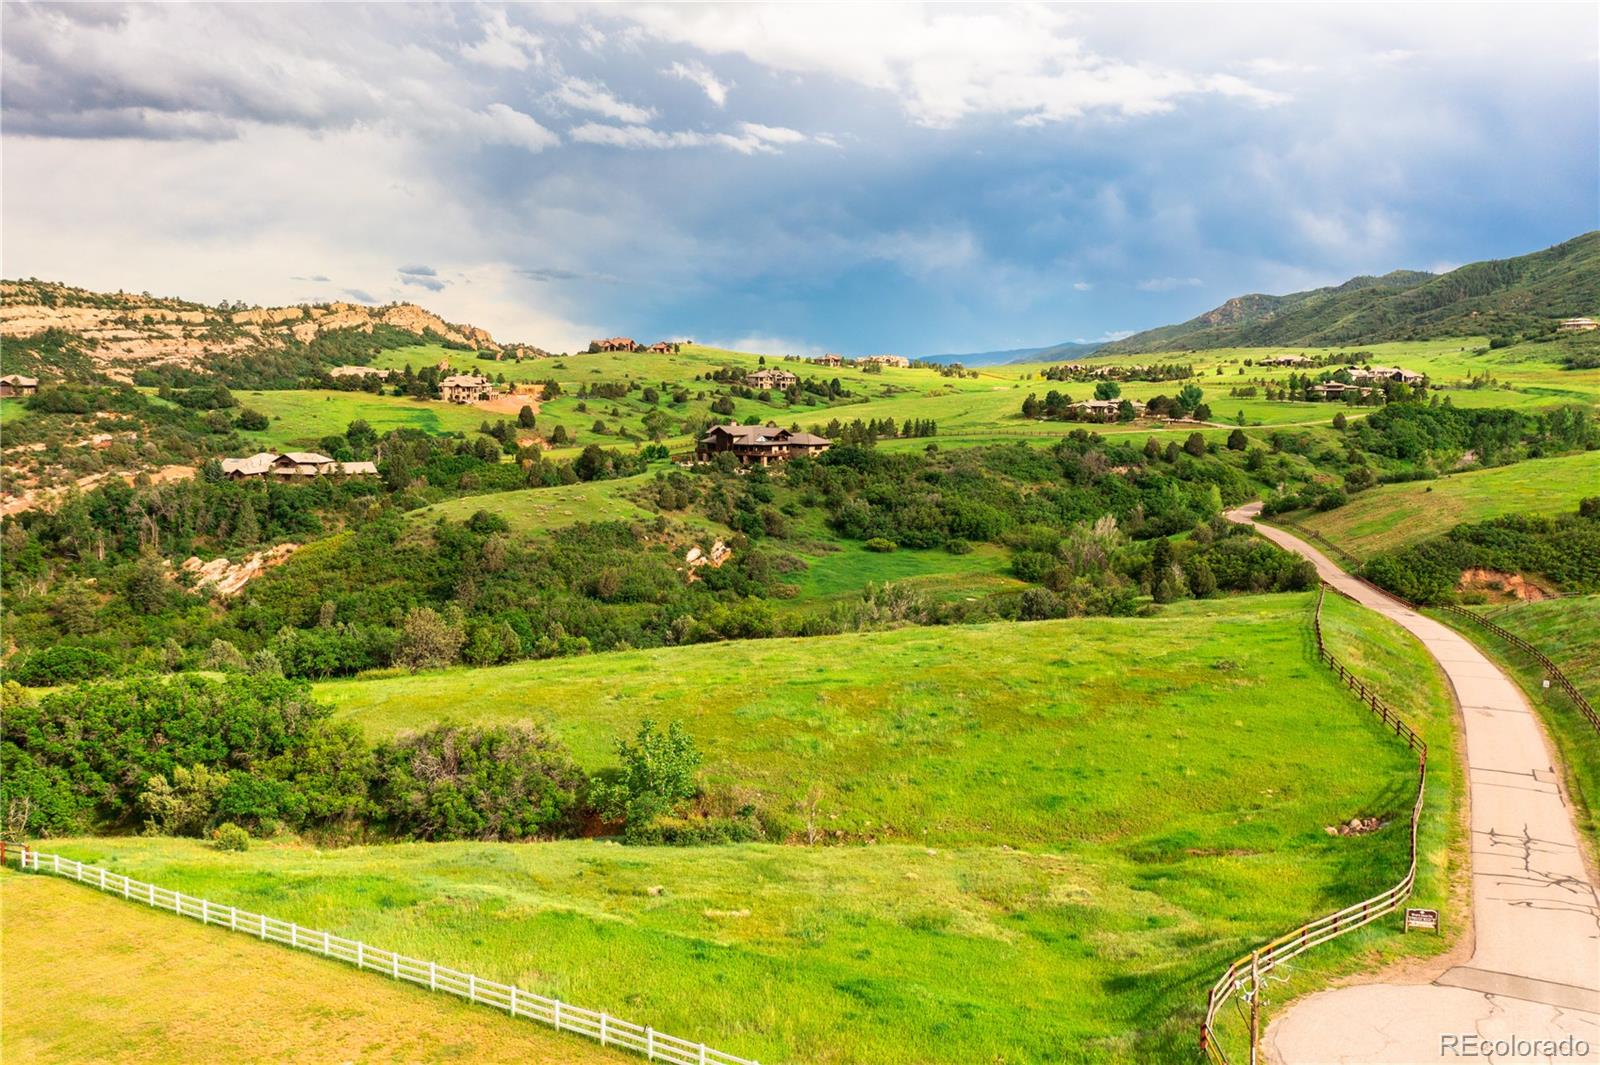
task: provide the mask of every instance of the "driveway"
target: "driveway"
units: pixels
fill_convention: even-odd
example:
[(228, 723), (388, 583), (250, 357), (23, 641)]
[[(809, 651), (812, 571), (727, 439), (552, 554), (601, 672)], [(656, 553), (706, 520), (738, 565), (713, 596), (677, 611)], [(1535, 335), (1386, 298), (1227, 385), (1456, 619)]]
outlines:
[[(1470, 1060), (1505, 1062), (1600, 1062), (1600, 895), (1579, 851), (1578, 837), (1542, 727), (1517, 686), (1475, 646), (1448, 627), (1418, 613), (1345, 572), (1305, 541), (1256, 521), (1259, 502), (1228, 513), (1231, 520), (1252, 525), (1266, 538), (1311, 560), (1328, 584), (1411, 631), (1437, 661), (1452, 683), (1463, 714), (1470, 809), (1474, 952), (1469, 962), (1449, 968), (1427, 984), (1365, 984), (1310, 995), (1281, 1014), (1266, 1033), (1268, 1058), (1284, 1065), (1422, 1063)], [(1489, 1052), (1465, 1050), (1471, 1040), (1528, 1041)]]

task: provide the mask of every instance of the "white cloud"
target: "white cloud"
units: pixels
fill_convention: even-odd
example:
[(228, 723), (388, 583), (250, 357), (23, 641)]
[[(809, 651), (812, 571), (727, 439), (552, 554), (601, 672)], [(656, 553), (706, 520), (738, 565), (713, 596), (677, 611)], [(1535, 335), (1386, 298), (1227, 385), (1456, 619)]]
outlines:
[(1076, 19), (1072, 11), (1047, 5), (964, 7), (933, 5), (875, 5), (852, 8), (850, 33), (839, 33), (838, 10), (826, 5), (665, 5), (596, 10), (605, 16), (629, 20), (654, 37), (714, 54), (736, 54), (782, 72), (824, 75), (895, 94), (917, 123), (944, 127), (973, 114), (1005, 114), (1028, 126), (1057, 122), (1099, 112), (1122, 116), (1145, 115), (1171, 110), (1182, 97), (1213, 94), (1264, 104), (1281, 102), (1287, 97), (1229, 74), (1191, 72), (1098, 55), (1069, 33)]
[(684, 62), (676, 60), (666, 72), (670, 76), (689, 81), (700, 87), (710, 101), (718, 107), (725, 107), (729, 90), (732, 86), (719, 80), (715, 74), (705, 65), (697, 61)]
[(566, 78), (553, 94), (554, 98), (571, 107), (591, 112), (613, 120), (635, 125), (647, 123), (656, 115), (655, 109), (633, 105), (618, 99), (603, 85), (576, 78)]
[(1074, 283), (1072, 287), (1076, 290), (1082, 292), (1086, 292), (1093, 289), (1093, 284), (1085, 281), (1079, 281)]
[(1133, 330), (1108, 330), (1101, 335), (1100, 342), (1113, 342), (1121, 340), (1133, 335), (1137, 331)]
[(784, 127), (775, 127), (746, 122), (737, 124), (736, 132), (664, 131), (638, 124), (619, 126), (597, 123), (587, 123), (569, 130), (568, 135), (575, 141), (632, 149), (662, 149), (720, 147), (745, 155), (776, 152), (780, 146), (801, 143), (811, 139), (807, 134)]
[(542, 39), (521, 27), (510, 24), (504, 9), (489, 9), (489, 17), (483, 26), (485, 38), (471, 45), (462, 46), (461, 53), (471, 61), (493, 68), (511, 70), (527, 70), (531, 65), (542, 63)]
[(786, 355), (798, 355), (806, 357), (815, 357), (824, 354), (824, 348), (814, 343), (762, 334), (751, 334), (729, 341), (712, 341), (711, 346), (729, 350), (747, 352), (779, 357)]
[(530, 116), (502, 103), (494, 103), (470, 118), (470, 126), (482, 141), (519, 147), (531, 152), (539, 152), (560, 142), (559, 136), (542, 125)]
[(1170, 276), (1145, 279), (1137, 282), (1135, 287), (1141, 291), (1150, 292), (1166, 292), (1188, 287), (1197, 287), (1203, 284), (1202, 280), (1196, 277), (1179, 278)]

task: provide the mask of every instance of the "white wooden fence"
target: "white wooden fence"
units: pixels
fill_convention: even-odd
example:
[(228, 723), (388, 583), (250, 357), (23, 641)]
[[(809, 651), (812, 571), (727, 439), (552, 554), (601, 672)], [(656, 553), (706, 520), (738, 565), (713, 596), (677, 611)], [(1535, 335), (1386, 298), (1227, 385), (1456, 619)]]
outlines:
[(357, 941), (131, 879), (124, 875), (30, 847), (0, 843), (0, 865), (15, 856), (22, 870), (58, 875), (94, 886), (103, 891), (247, 935), (350, 963), (361, 969), (413, 983), (552, 1026), (558, 1030), (596, 1039), (603, 1045), (641, 1053), (649, 1059), (679, 1065), (754, 1065), (758, 1063), (599, 1012), (578, 1007), (513, 986), (373, 947)]

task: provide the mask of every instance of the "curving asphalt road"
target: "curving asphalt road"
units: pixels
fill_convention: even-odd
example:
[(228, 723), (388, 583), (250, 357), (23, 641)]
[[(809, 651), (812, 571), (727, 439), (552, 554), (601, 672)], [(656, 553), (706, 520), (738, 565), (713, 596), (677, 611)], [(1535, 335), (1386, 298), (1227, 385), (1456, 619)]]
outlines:
[[(1463, 713), (1470, 806), (1474, 952), (1469, 962), (1449, 968), (1427, 984), (1363, 984), (1317, 993), (1292, 1006), (1272, 1024), (1265, 1036), (1268, 1058), (1283, 1065), (1433, 1063), (1466, 1060), (1505, 1062), (1600, 1062), (1600, 894), (1579, 850), (1578, 837), (1542, 727), (1517, 686), (1464, 637), (1352, 577), (1303, 540), (1257, 522), (1259, 502), (1228, 513), (1231, 520), (1252, 525), (1266, 538), (1313, 561), (1324, 580), (1360, 603), (1387, 616), (1416, 635), (1451, 680)], [(1482, 1041), (1528, 1040), (1530, 1045), (1493, 1047), (1502, 1053), (1484, 1054)]]

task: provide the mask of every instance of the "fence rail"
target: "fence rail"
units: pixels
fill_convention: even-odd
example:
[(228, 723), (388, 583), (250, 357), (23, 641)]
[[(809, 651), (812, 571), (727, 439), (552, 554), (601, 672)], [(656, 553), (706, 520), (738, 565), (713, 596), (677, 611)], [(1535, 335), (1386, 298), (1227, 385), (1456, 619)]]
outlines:
[(601, 1045), (640, 1053), (650, 1060), (678, 1065), (756, 1065), (758, 1063), (612, 1016), (426, 961), (419, 960), (336, 935), (132, 879), (124, 875), (24, 845), (0, 843), (0, 867), (14, 856), (21, 870), (57, 875), (93, 886), (102, 891), (240, 933), (352, 964), (356, 967), (441, 992), (599, 1041)]
[(1451, 614), (1469, 619), (1534, 659), (1569, 697), (1596, 730), (1600, 734), (1600, 717), (1588, 700), (1572, 683), (1555, 662), (1529, 642), (1492, 621), (1474, 612), (1452, 604), (1443, 604), (1436, 608)]
[[(1398, 883), (1379, 894), (1313, 920), (1269, 942), (1232, 962), (1210, 989), (1200, 1035), (1202, 1051), (1217, 1065), (1228, 1065), (1229, 1060), (1215, 1032), (1216, 1016), (1226, 1003), (1249, 983), (1258, 986), (1260, 978), (1301, 953), (1366, 925), (1399, 908), (1412, 892), (1416, 878), (1418, 829), (1425, 796), (1428, 747), (1423, 739), (1325, 647), (1320, 616), (1328, 585), (1321, 585), (1314, 615), (1314, 629), (1319, 659), (1335, 671), (1343, 682), (1358, 694), (1376, 716), (1417, 755), (1417, 793), (1410, 815), (1408, 871)], [(1252, 1051), (1258, 1033), (1251, 1027)]]

